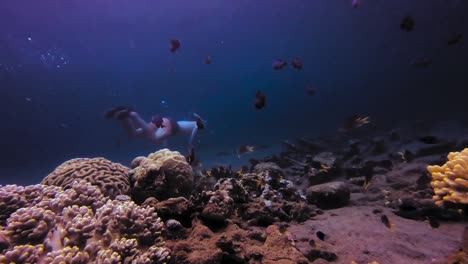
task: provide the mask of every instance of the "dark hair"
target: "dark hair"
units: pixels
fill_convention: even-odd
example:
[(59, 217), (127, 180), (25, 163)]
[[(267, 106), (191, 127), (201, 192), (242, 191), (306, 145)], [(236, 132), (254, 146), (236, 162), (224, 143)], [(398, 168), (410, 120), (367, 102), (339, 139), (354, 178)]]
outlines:
[(155, 126), (159, 128), (163, 127), (163, 120), (162, 116), (158, 115), (153, 115), (151, 121)]

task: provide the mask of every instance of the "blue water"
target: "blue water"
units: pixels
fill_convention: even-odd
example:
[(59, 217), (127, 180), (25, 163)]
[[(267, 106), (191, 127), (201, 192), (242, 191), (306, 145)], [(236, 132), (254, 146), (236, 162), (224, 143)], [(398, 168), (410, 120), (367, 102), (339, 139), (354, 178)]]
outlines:
[[(201, 113), (208, 120), (207, 127), (197, 135), (197, 154), (204, 164), (243, 164), (251, 157), (257, 157), (279, 150), (282, 140), (334, 134), (344, 118), (355, 113), (370, 115), (376, 127), (387, 128), (406, 122), (447, 119), (466, 120), (468, 91), (468, 51), (466, 43), (468, 36), (468, 1), (416, 0), (363, 0), (358, 9), (352, 9), (350, 1), (304, 0), (239, 0), (233, 1), (203, 0), (195, 1), (167, 0), (32, 1), (17, 0), (0, 2), (0, 112), (3, 120), (0, 129), (0, 183), (36, 183), (64, 161), (71, 158), (101, 156), (127, 165), (136, 156), (145, 155), (159, 148), (143, 141), (128, 138), (116, 122), (104, 120), (103, 113), (111, 107), (122, 104), (132, 105), (145, 119), (157, 113), (179, 120), (188, 119), (191, 112)], [(216, 157), (215, 152), (230, 151), (244, 145), (270, 145), (269, 150), (244, 157)], [(301, 72), (290, 68), (279, 71), (272, 70), (271, 63), (278, 58), (289, 60), (297, 56), (305, 63)], [(252, 106), (256, 90), (261, 90), (267, 95), (267, 106), (259, 111)], [(410, 14), (416, 22), (414, 32), (404, 32), (399, 28), (400, 20)], [(419, 57), (429, 57), (434, 63), (423, 69), (416, 69), (409, 63)], [(188, 138), (177, 138), (169, 142), (169, 148), (185, 151)], [(454, 33), (463, 34), (464, 42), (449, 47), (446, 41)], [(169, 39), (180, 39), (182, 47), (174, 54), (169, 52)], [(317, 88), (317, 94), (312, 97), (306, 95), (305, 88), (310, 84)], [(205, 55), (212, 56), (212, 65), (204, 64)]]

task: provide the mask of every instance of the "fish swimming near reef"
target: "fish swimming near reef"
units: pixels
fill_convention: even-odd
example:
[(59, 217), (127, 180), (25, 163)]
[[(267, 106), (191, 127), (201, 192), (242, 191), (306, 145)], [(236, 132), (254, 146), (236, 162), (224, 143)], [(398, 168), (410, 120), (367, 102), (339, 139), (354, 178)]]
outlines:
[(179, 40), (177, 39), (171, 39), (170, 42), (169, 48), (170, 52), (174, 53), (180, 48), (181, 44)]
[(254, 147), (252, 146), (247, 145), (244, 145), (240, 146), (236, 153), (237, 153), (238, 157), (240, 158), (241, 155), (249, 153), (254, 152)]
[(440, 226), (440, 222), (438, 222), (435, 218), (430, 216), (431, 217), (427, 217), (429, 224), (431, 227), (432, 228), (439, 228)]
[(256, 109), (261, 109), (265, 107), (266, 101), (266, 97), (260, 90), (256, 92), (254, 105)]
[(324, 241), (326, 236), (323, 232), (319, 231), (318, 232), (317, 230), (316, 235), (320, 240)]
[(362, 116), (355, 114), (345, 120), (344, 124), (342, 126), (339, 130), (342, 131), (347, 131), (358, 128), (370, 123), (370, 117), (368, 116)]
[(382, 215), (381, 218), (381, 222), (388, 228), (392, 231), (393, 231), (394, 227), (394, 225), (389, 219), (386, 215)]
[(454, 34), (448, 39), (447, 44), (450, 46), (454, 45), (461, 42), (463, 38), (463, 35), (459, 33), (455, 33), (457, 34)]
[(359, 5), (361, 4), (361, 1), (359, 0), (352, 0), (351, 3), (352, 8), (356, 8), (360, 6)]
[(303, 68), (303, 64), (301, 60), (300, 59), (296, 57), (297, 58), (294, 58), (291, 62), (291, 64), (294, 69), (301, 70)]
[(281, 59), (276, 59), (272, 64), (272, 68), (275, 70), (280, 70), (287, 66), (287, 62)]
[(423, 136), (424, 137), (420, 137), (418, 140), (426, 144), (436, 144), (440, 143), (440, 141), (437, 137), (433, 136)]
[(212, 59), (211, 56), (207, 55), (205, 58), (204, 62), (206, 63), (204, 64), (208, 64), (207, 65), (212, 63)]
[(317, 91), (316, 90), (313, 86), (307, 86), (306, 89), (306, 94), (310, 96), (314, 96), (315, 95)]
[(329, 172), (329, 171), (331, 167), (329, 165), (325, 164), (321, 164), (320, 166), (320, 170), (318, 171), (325, 173)]
[(400, 28), (404, 31), (409, 32), (413, 31), (415, 24), (415, 23), (414, 19), (410, 16), (407, 16), (403, 18), (400, 24)]

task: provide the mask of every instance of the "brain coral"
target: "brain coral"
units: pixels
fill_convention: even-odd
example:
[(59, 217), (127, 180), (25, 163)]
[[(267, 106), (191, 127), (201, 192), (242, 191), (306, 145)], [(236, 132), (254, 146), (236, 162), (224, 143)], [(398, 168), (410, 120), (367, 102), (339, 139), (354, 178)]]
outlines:
[[(0, 224), (0, 237), (5, 237), (8, 241), (7, 246), (0, 251), (0, 263), (72, 263), (76, 264), (95, 263), (167, 263), (170, 259), (170, 251), (163, 246), (161, 235), (163, 224), (152, 207), (140, 207), (130, 200), (130, 197), (121, 195), (116, 200), (112, 200), (102, 194), (99, 188), (85, 181), (76, 181), (71, 184), (70, 189), (64, 190), (60, 187), (40, 185), (21, 187), (11, 185), (0, 187), (0, 204), (13, 204), (13, 211), (4, 224)], [(39, 199), (29, 195), (34, 192), (38, 194)]]
[(59, 166), (42, 181), (41, 184), (59, 186), (65, 189), (69, 188), (74, 180), (84, 180), (94, 185), (98, 186), (103, 194), (112, 198), (114, 198), (118, 195), (123, 194), (128, 194), (130, 190), (130, 187), (128, 175), (129, 169), (126, 167), (118, 163), (114, 163), (104, 158), (77, 158), (65, 162)]
[(428, 166), (427, 169), (432, 175), (431, 187), (433, 187), (435, 195), (433, 198), (436, 204), (441, 205), (447, 202), (453, 204), (468, 205), (468, 147), (461, 152), (452, 152), (448, 154), (448, 161), (442, 166)]
[(132, 197), (135, 202), (142, 203), (147, 197), (154, 197), (160, 200), (164, 200), (169, 198), (182, 196), (189, 197), (192, 191), (193, 183), (194, 173), (190, 165), (186, 162), (185, 157), (176, 151), (171, 151), (167, 149), (162, 149), (144, 158), (139, 157), (138, 166), (130, 171), (130, 176), (133, 183), (132, 193)]

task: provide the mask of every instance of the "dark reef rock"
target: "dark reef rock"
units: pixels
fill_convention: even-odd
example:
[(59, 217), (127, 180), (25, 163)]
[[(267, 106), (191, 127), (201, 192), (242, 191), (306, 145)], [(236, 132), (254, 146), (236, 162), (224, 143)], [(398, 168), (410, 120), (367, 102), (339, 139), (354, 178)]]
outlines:
[(344, 182), (332, 182), (328, 183), (312, 186), (307, 189), (307, 201), (312, 204), (316, 205), (322, 209), (330, 209), (342, 207), (347, 205), (349, 201), (350, 197), (350, 190)]
[(282, 169), (276, 164), (272, 162), (263, 162), (265, 163), (260, 163), (255, 165), (253, 169), (253, 172), (257, 174), (264, 173), (268, 172), (271, 176), (271, 177), (276, 179), (284, 177), (284, 173)]
[(191, 217), (193, 204), (190, 201), (183, 197), (179, 197), (175, 198), (171, 198), (167, 200), (160, 202), (154, 202), (150, 197), (141, 205), (150, 205), (154, 207), (156, 212), (157, 212), (159, 217), (164, 221), (166, 221), (170, 219), (174, 219), (178, 221), (185, 227), (190, 227), (191, 223)]
[(381, 137), (377, 137), (373, 139), (372, 144), (372, 154), (376, 154), (375, 155), (384, 153), (387, 149), (385, 141), (385, 139)]
[(448, 153), (454, 150), (455, 145), (456, 147), (456, 142), (444, 142), (446, 143), (435, 144), (428, 147), (422, 147), (417, 150), (415, 154), (415, 157), (421, 157), (433, 155), (435, 154)]
[(248, 221), (249, 225), (254, 226), (261, 226), (266, 227), (278, 221), (284, 221), (288, 222), (290, 221), (303, 222), (318, 214), (318, 209), (313, 205), (306, 204), (305, 202), (298, 202), (282, 201), (274, 202), (257, 198), (255, 202), (249, 203), (241, 207), (238, 211), (239, 215), (243, 220)]
[(336, 261), (338, 257), (335, 253), (331, 252), (329, 252), (317, 249), (311, 249), (306, 255), (307, 259), (310, 261), (314, 261), (318, 259), (323, 259), (329, 262)]

